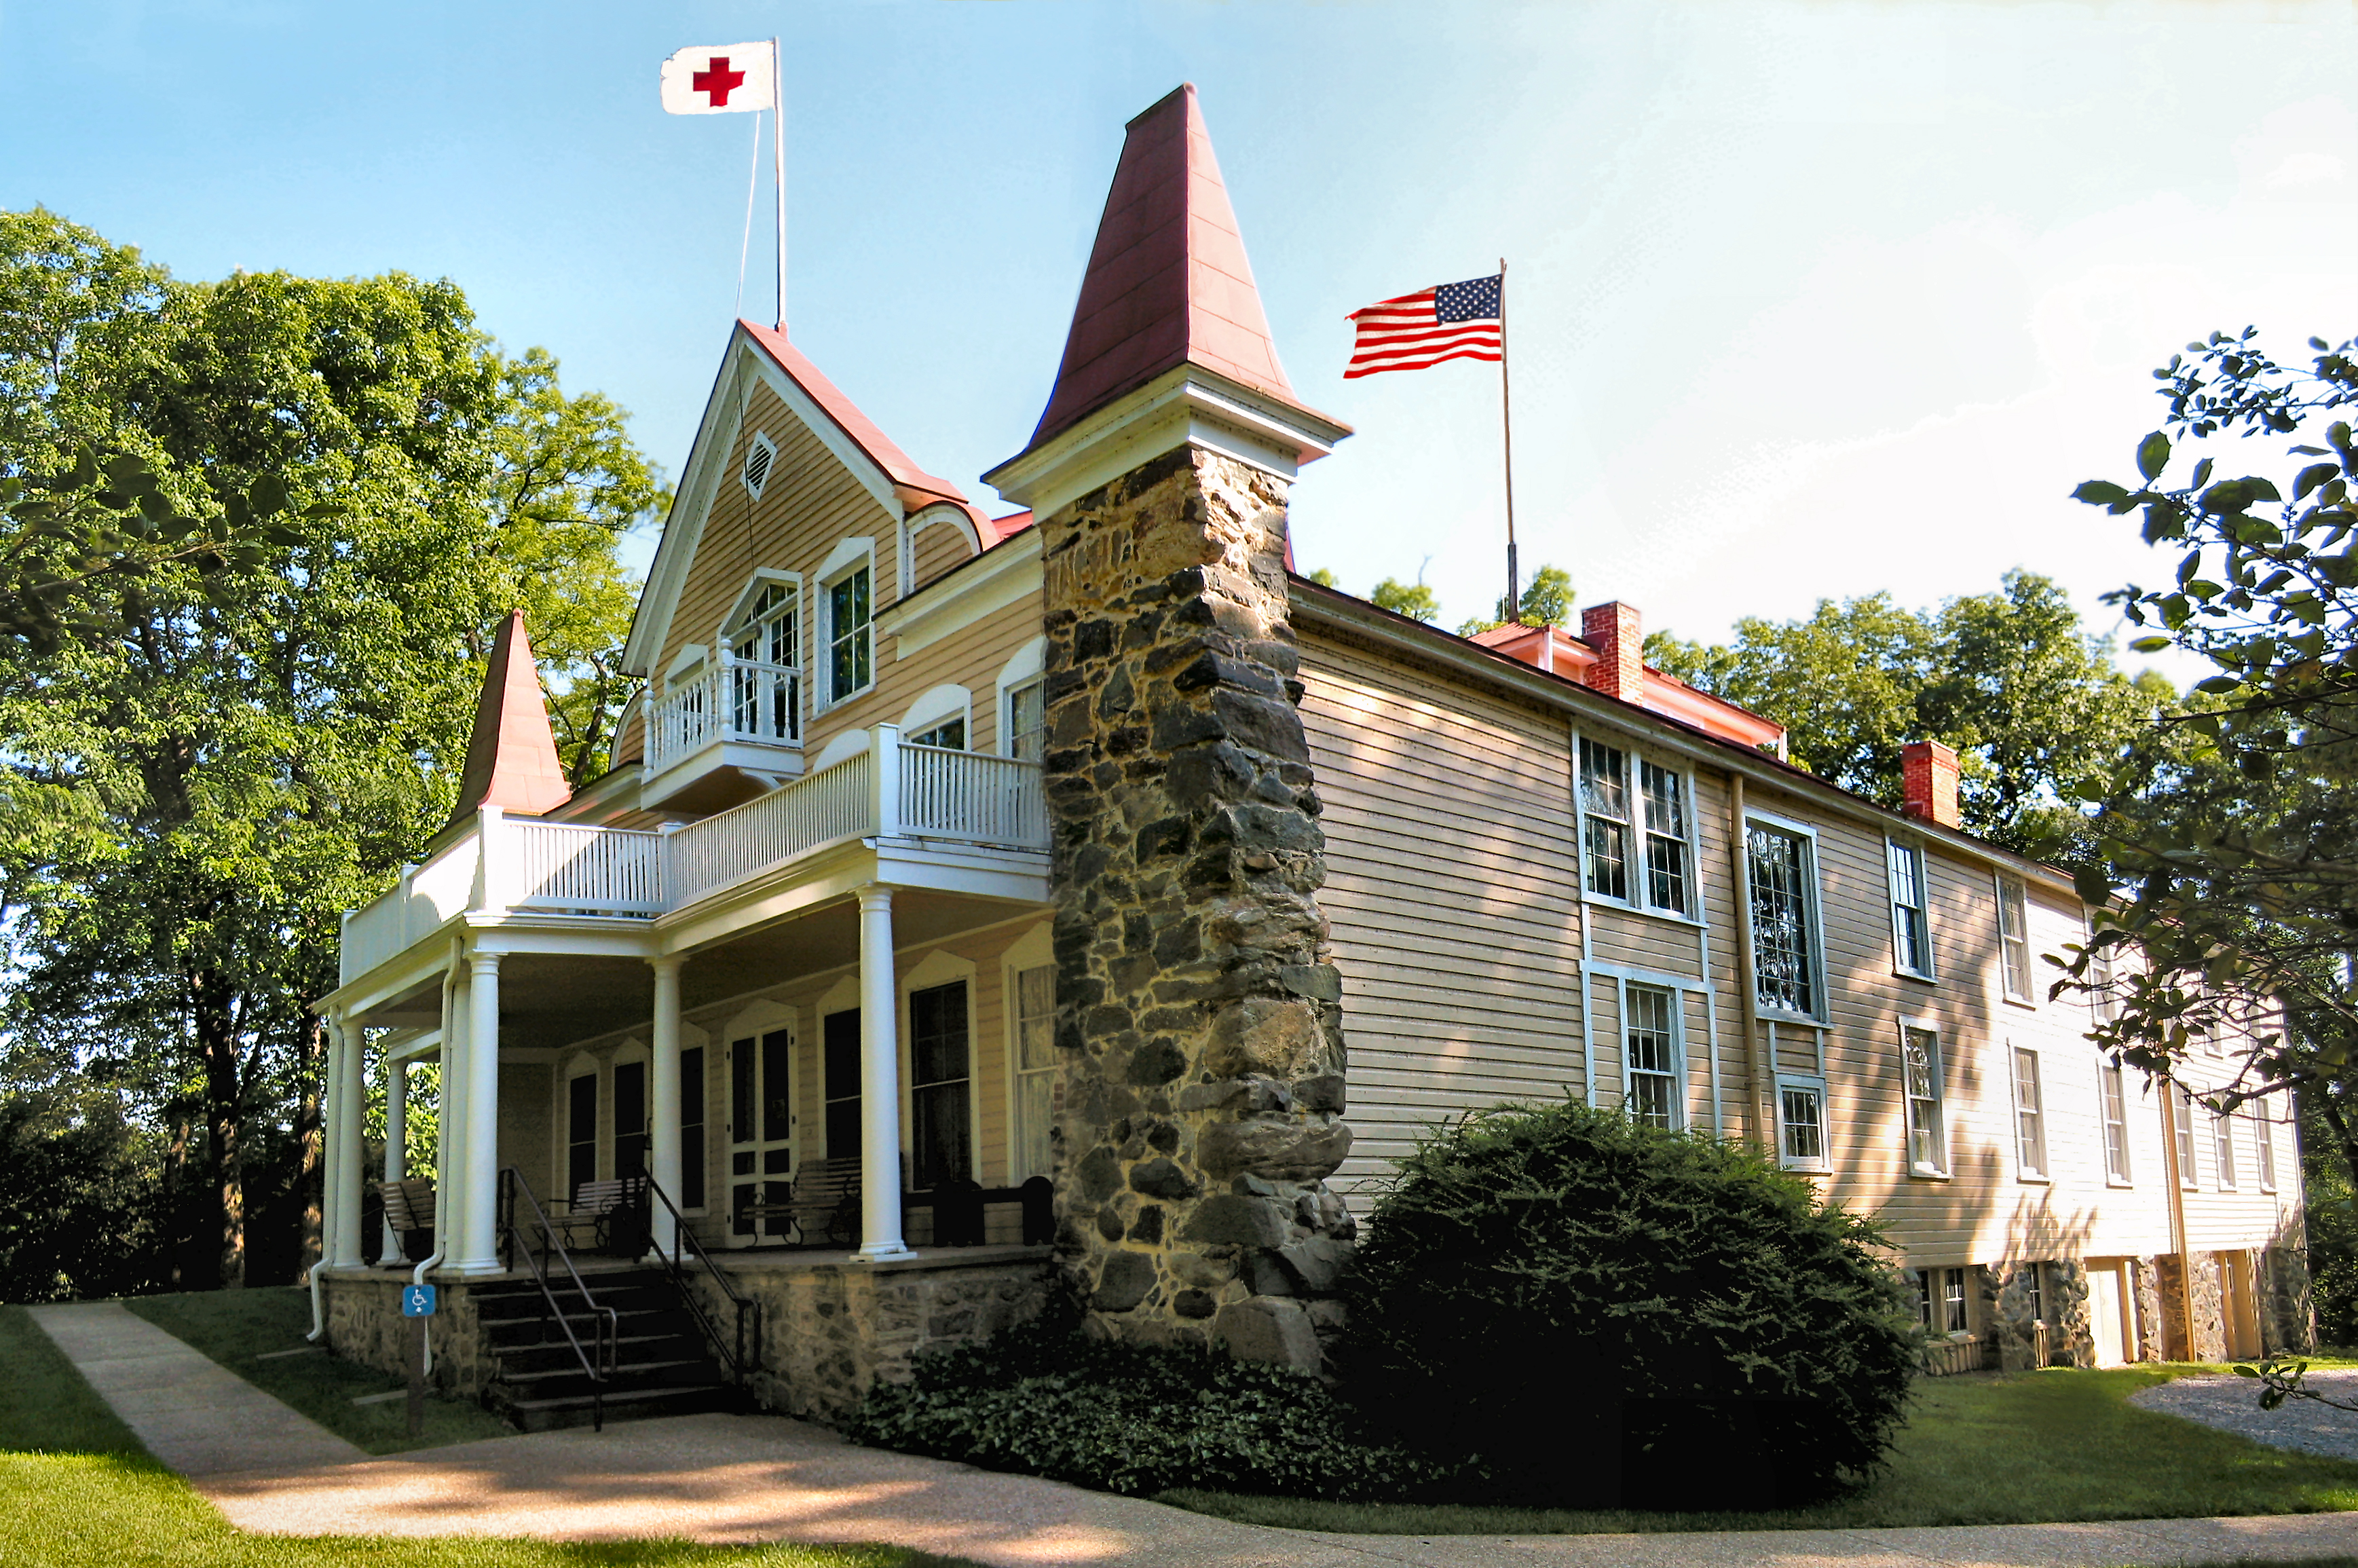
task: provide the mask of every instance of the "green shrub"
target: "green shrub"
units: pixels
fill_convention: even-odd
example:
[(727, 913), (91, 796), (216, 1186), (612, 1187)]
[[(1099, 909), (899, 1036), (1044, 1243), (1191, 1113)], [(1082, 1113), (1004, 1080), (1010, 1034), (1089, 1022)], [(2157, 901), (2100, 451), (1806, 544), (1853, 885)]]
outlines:
[(1788, 1506), (1863, 1478), (1879, 1465), (1904, 1413), (1918, 1337), (1896, 1271), (1875, 1253), (1877, 1231), (1738, 1144), (1636, 1125), (1620, 1114), (1569, 1104), (1501, 1107), (1465, 1117), (1419, 1145), (1381, 1194), (1343, 1286), (1350, 1315), (1338, 1362), (1347, 1390), (1384, 1431), (1435, 1456), (1480, 1456), (1502, 1496), (1647, 1507)]
[(1180, 1486), (1349, 1500), (1422, 1489), (1446, 1467), (1361, 1439), (1360, 1422), (1316, 1378), (1291, 1368), (1234, 1360), (1222, 1352), (1116, 1344), (1087, 1337), (1066, 1318), (1011, 1328), (982, 1345), (943, 1347), (916, 1357), (912, 1383), (875, 1383), (844, 1431), (863, 1444), (957, 1460), (986, 1468), (1028, 1473), (1121, 1494), (1145, 1496)]

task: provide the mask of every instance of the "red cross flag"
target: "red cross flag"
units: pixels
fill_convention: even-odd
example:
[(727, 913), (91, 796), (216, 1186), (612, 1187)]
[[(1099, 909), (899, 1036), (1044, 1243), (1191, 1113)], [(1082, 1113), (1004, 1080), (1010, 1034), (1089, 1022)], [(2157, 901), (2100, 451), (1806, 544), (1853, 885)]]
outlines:
[(665, 60), (661, 72), (662, 108), (674, 114), (694, 114), (752, 112), (775, 107), (775, 66), (773, 42), (763, 41), (723, 46), (688, 48)]

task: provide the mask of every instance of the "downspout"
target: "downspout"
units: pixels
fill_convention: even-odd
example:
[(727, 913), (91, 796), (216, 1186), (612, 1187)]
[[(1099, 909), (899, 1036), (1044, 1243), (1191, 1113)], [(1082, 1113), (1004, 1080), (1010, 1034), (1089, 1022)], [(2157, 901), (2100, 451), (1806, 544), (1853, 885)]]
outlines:
[[(436, 1245), (434, 1250), (413, 1270), (412, 1283), (422, 1287), (427, 1271), (442, 1264), (449, 1248), (449, 1227), (443, 1222), (443, 1194), (448, 1192), (449, 1140), (442, 1135), (448, 1125), (447, 1114), (451, 1088), (448, 1069), (452, 1022), (452, 993), (459, 948), (454, 943), (452, 966), (446, 970), (441, 997), (441, 1039), (438, 1053), (443, 1068), (438, 1098)], [(430, 1379), (433, 1368), (433, 1346), (429, 1318), (423, 1337), (422, 1377)]]
[(1768, 1108), (1773, 1087), (1762, 1056), (1748, 881), (1744, 776), (1731, 770), (1729, 805), (1729, 847), (1742, 1019), (1745, 1034), (1745, 1055), (1750, 1078), (1754, 1134), (1765, 1152), (1773, 1159), (1777, 1153)]

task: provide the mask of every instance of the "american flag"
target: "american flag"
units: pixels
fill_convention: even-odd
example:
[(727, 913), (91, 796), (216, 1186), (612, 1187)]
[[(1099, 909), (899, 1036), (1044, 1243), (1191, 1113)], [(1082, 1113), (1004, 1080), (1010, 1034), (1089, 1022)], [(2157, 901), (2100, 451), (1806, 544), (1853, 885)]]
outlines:
[(1459, 358), (1498, 362), (1502, 358), (1503, 274), (1432, 287), (1364, 308), (1347, 318), (1357, 323), (1357, 339), (1346, 379), (1387, 371), (1420, 369)]

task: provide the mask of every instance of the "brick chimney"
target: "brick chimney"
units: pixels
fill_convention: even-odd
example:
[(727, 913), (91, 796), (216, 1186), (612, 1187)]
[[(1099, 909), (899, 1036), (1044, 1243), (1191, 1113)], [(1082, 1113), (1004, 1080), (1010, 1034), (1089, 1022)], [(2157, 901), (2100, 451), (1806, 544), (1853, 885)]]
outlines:
[(1614, 601), (1584, 608), (1582, 618), (1582, 638), (1596, 650), (1597, 659), (1586, 676), (1586, 683), (1602, 693), (1633, 704), (1643, 703), (1645, 685), (1640, 614), (1634, 607)]
[(1907, 743), (1902, 752), (1904, 806), (1907, 815), (1954, 828), (1960, 823), (1958, 797), (1959, 763), (1956, 752), (1935, 740)]

